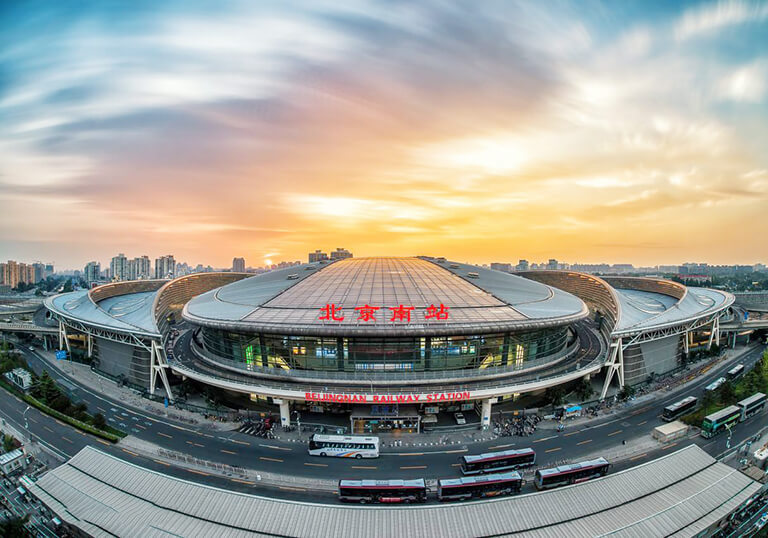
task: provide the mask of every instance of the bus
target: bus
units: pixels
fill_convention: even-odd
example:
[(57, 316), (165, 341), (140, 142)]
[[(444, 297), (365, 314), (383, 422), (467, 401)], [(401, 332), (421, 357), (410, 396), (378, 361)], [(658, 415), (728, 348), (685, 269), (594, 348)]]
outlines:
[(379, 437), (347, 436), (326, 435), (314, 434), (311, 438), (309, 443), (308, 454), (315, 456), (326, 456), (354, 458), (358, 459), (363, 458), (377, 458), (379, 455)]
[(697, 407), (698, 401), (697, 397), (690, 396), (679, 401), (664, 408), (661, 419), (667, 422), (671, 422), (681, 416), (693, 411)]
[(438, 479), (437, 497), (440, 502), (467, 500), (473, 498), (482, 498), (509, 495), (519, 493), (523, 483), (521, 475), (515, 471), (510, 472), (452, 479)]
[(340, 480), (338, 485), (339, 491), (339, 500), (346, 502), (373, 503), (422, 503), (426, 501), (427, 495), (425, 479), (412, 479), (410, 480)]
[(716, 380), (710, 384), (706, 386), (704, 390), (707, 392), (713, 392), (715, 391), (722, 385), (726, 382), (726, 378), (725, 377), (721, 377)]
[(743, 364), (740, 364), (728, 371), (726, 375), (729, 380), (731, 380), (735, 379), (744, 373), (745, 369)]
[(606, 475), (610, 466), (609, 462), (602, 457), (597, 459), (588, 461), (546, 469), (540, 469), (535, 472), (534, 485), (538, 490), (554, 488), (566, 485), (579, 483)]
[(733, 405), (725, 408), (715, 413), (709, 415), (704, 418), (701, 429), (702, 436), (706, 438), (710, 438), (720, 433), (725, 430), (727, 426), (737, 423), (741, 418), (742, 409)]
[(738, 402), (736, 405), (741, 409), (741, 414), (740, 421), (743, 421), (761, 411), (766, 406), (766, 395), (759, 392), (751, 396)]
[(515, 450), (509, 450), (498, 452), (486, 453), (478, 455), (468, 455), (460, 457), (460, 466), (463, 474), (468, 475), (514, 469), (527, 466), (534, 465), (536, 458), (535, 451), (530, 448)]

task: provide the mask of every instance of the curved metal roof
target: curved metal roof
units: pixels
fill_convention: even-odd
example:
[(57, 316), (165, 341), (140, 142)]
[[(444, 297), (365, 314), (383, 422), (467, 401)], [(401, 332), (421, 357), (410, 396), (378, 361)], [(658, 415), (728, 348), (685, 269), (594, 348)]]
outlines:
[[(197, 324), (231, 330), (288, 334), (392, 336), (489, 333), (557, 326), (572, 323), (589, 315), (587, 307), (578, 297), (546, 285), (508, 274), (468, 265), (449, 262), (440, 263), (420, 258), (349, 258), (328, 264), (307, 264), (248, 278), (201, 295), (190, 301), (184, 309), (184, 318)], [(393, 310), (401, 305), (410, 309), (410, 320), (393, 320)], [(326, 305), (341, 307), (337, 320), (322, 320)], [(428, 318), (429, 307), (447, 307), (447, 319)], [(361, 319), (361, 308), (367, 306), (377, 308), (371, 320)]]

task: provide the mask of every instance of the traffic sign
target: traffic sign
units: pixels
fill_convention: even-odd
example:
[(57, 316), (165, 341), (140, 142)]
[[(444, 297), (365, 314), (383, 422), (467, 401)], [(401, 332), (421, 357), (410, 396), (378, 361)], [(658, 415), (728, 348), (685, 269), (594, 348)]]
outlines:
[(55, 354), (56, 359), (58, 360), (62, 360), (67, 359), (67, 351), (65, 350), (57, 350)]

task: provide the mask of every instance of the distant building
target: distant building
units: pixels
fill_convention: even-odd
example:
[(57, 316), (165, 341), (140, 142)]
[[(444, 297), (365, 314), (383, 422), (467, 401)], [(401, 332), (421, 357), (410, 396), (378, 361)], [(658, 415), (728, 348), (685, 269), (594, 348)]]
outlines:
[(309, 253), (308, 258), (308, 263), (313, 263), (321, 261), (328, 260), (328, 255), (320, 250), (317, 250), (312, 253)]
[(24, 452), (20, 449), (15, 449), (0, 456), (0, 469), (5, 477), (23, 467), (24, 467), (25, 461), (25, 457)]
[(47, 278), (54, 275), (54, 265), (52, 264), (46, 264), (45, 267), (45, 274), (44, 278)]
[(511, 264), (509, 263), (504, 263), (492, 262), (490, 265), (490, 269), (498, 271), (507, 272), (511, 272), (512, 268)]
[(101, 268), (99, 263), (95, 261), (92, 261), (87, 263), (84, 269), (83, 277), (90, 288), (92, 283), (98, 282), (101, 278)]
[(546, 267), (547, 270), (557, 270), (558, 268), (558, 261), (555, 259), (549, 259), (547, 264)]
[(245, 272), (245, 259), (242, 257), (235, 257), (234, 259), (233, 257), (232, 267), (232, 271), (235, 272)]
[(4, 263), (0, 263), (0, 284), (8, 285), (12, 288), (16, 288), (20, 283), (36, 283), (35, 264), (29, 264), (21, 263), (11, 260)]
[(128, 280), (139, 280), (151, 278), (151, 262), (148, 256), (144, 255), (133, 259), (128, 262)]
[(522, 259), (521, 258), (515, 268), (518, 271), (528, 271), (529, 269), (529, 264), (528, 260)]
[(33, 272), (33, 278), (32, 283), (37, 283), (45, 279), (45, 265), (41, 263), (37, 262), (32, 264)]
[(176, 269), (174, 255), (166, 255), (160, 257), (155, 260), (155, 279), (170, 279), (174, 278)]
[(341, 259), (352, 258), (353, 254), (347, 250), (342, 248), (337, 248), (335, 251), (331, 252), (331, 257), (330, 255), (331, 260), (337, 260)]
[(23, 391), (26, 392), (32, 387), (32, 377), (30, 372), (23, 368), (16, 368), (4, 374), (7, 379), (13, 384)]
[(116, 281), (129, 280), (128, 265), (128, 260), (124, 254), (121, 253), (111, 259), (110, 266), (110, 272), (111, 280)]

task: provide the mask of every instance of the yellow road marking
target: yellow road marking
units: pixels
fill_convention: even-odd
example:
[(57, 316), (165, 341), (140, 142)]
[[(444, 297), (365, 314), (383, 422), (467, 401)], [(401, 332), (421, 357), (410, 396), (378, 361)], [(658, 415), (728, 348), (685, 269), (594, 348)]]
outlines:
[(154, 462), (165, 466), (170, 467), (170, 465), (169, 463), (154, 459), (153, 460)]
[(457, 450), (451, 450), (443, 452), (446, 454), (460, 453), (463, 453), (468, 451), (468, 449), (459, 449)]
[(425, 465), (421, 465), (423, 466), (401, 466), (400, 469), (403, 470), (421, 469), (425, 469), (427, 466)]
[(561, 450), (561, 447), (558, 447), (554, 448), (545, 450), (545, 453), (555, 452)]
[(233, 455), (237, 455), (237, 453), (235, 452), (223, 449), (221, 449), (221, 452)]
[(279, 486), (279, 489), (293, 491), (300, 491), (302, 492), (307, 490), (303, 488), (284, 486)]
[(513, 446), (513, 444), (505, 444), (501, 445), (497, 445), (488, 447), (490, 449), (496, 449), (505, 448)]
[(168, 434), (161, 432), (157, 432), (156, 431), (157, 435), (163, 436), (167, 438), (172, 438), (172, 436)]
[(108, 442), (101, 439), (96, 438), (95, 440), (107, 446), (111, 446), (111, 443)]
[(637, 424), (639, 426), (646, 424), (648, 421), (646, 420), (644, 421), (643, 421)]
[(607, 435), (607, 436), (611, 436), (616, 435), (622, 432), (624, 430), (618, 430), (608, 434)]
[(275, 458), (263, 457), (259, 457), (260, 460), (283, 463), (282, 462), (285, 460)]
[(70, 443), (73, 443), (73, 441), (63, 436), (62, 435), (62, 439)]
[(324, 467), (328, 467), (328, 464), (315, 463), (311, 463), (305, 462), (304, 465), (307, 466)]
[(574, 432), (570, 432), (563, 435), (564, 437), (574, 435), (580, 432), (576, 431)]
[(139, 456), (138, 454), (134, 452), (124, 448), (122, 450), (127, 453), (137, 457)]
[(204, 446), (204, 445), (190, 441), (186, 441), (186, 443), (194, 446), (203, 448)]
[(541, 442), (556, 438), (558, 436), (549, 436), (551, 437), (546, 437), (541, 439), (535, 440), (534, 439), (533, 443)]
[(255, 483), (255, 482), (244, 480), (233, 478), (229, 479), (234, 482), (250, 485), (254, 485)]
[(676, 442), (669, 445), (662, 447), (662, 450), (665, 450), (673, 447), (677, 445), (678, 443)]
[(238, 440), (232, 439), (230, 439), (231, 442), (243, 445), (250, 446), (250, 443)]
[(147, 428), (139, 424), (135, 424), (135, 427), (139, 428), (143, 430), (147, 430), (145, 429)]
[(647, 453), (643, 453), (643, 454), (638, 455), (631, 458), (630, 457), (630, 461), (632, 461), (643, 458), (647, 456)]
[(451, 465), (453, 467), (460, 467), (461, 465), (461, 463), (456, 463)]
[(399, 456), (422, 456), (425, 454), (422, 452), (417, 452), (413, 453), (398, 453)]
[(351, 466), (352, 469), (377, 469), (377, 466)]
[(591, 438), (590, 440), (587, 440), (577, 443), (577, 445), (581, 445), (586, 444), (592, 442)]
[(65, 424), (57, 419), (54, 419), (56, 423), (57, 423), (62, 426), (66, 426)]
[(191, 469), (185, 469), (189, 472), (205, 476), (210, 476), (210, 474), (204, 472)]

